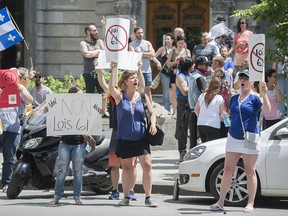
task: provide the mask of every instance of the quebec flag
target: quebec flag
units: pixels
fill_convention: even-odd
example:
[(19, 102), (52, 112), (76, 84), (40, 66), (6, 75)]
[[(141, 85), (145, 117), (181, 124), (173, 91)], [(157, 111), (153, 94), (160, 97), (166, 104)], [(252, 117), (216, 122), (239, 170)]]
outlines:
[(22, 35), (18, 32), (13, 23), (9, 15), (8, 10), (7, 8), (4, 8), (0, 9), (0, 51), (2, 51), (14, 45), (20, 41), (21, 41), (24, 39)]

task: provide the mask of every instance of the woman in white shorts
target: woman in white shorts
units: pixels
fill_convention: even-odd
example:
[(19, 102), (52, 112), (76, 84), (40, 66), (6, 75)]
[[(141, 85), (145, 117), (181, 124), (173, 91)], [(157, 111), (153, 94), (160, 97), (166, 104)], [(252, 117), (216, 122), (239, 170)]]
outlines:
[(237, 75), (239, 76), (240, 88), (239, 93), (231, 97), (229, 108), (231, 119), (231, 126), (229, 130), (226, 147), (226, 151), (224, 169), (223, 177), (221, 182), (220, 195), (219, 200), (214, 204), (210, 206), (210, 210), (224, 210), (224, 203), (226, 195), (231, 186), (231, 179), (239, 159), (242, 157), (247, 178), (248, 202), (243, 212), (249, 213), (254, 211), (254, 202), (257, 186), (257, 182), (256, 171), (255, 173), (257, 159), (260, 152), (260, 148), (259, 143), (255, 144), (249, 142), (244, 139), (244, 130), (256, 134), (260, 134), (260, 130), (258, 126), (258, 115), (261, 109), (265, 112), (269, 111), (271, 108), (268, 98), (266, 94), (267, 88), (264, 82), (262, 90), (263, 94), (261, 99), (259, 94), (252, 90), (253, 81), (249, 81), (249, 72), (247, 69), (242, 71)]

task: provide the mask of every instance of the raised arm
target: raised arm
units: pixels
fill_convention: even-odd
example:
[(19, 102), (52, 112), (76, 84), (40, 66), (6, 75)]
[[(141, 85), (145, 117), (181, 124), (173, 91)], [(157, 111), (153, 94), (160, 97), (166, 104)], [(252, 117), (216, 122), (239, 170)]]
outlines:
[(122, 96), (122, 95), (121, 91), (115, 87), (113, 83), (114, 78), (115, 74), (117, 77), (118, 62), (113, 60), (110, 65), (112, 70), (111, 73), (108, 86), (109, 86), (110, 93), (114, 99), (117, 105), (121, 100)]
[(97, 75), (97, 79), (99, 84), (106, 94), (109, 92), (109, 87), (106, 82), (105, 79), (104, 75), (103, 74), (104, 71), (101, 69), (97, 70), (96, 71)]
[(138, 69), (137, 74), (139, 82), (139, 86), (138, 91), (140, 92), (144, 92), (145, 88), (145, 81), (144, 77), (142, 73), (142, 66), (143, 64), (141, 60), (138, 62)]
[(22, 97), (23, 97), (26, 104), (31, 104), (33, 102), (33, 98), (29, 92), (26, 88), (26, 87), (19, 83), (18, 86), (18, 88), (20, 92)]
[(103, 16), (101, 21), (103, 34), (103, 38), (105, 38), (106, 28), (106, 20), (107, 20), (106, 16)]

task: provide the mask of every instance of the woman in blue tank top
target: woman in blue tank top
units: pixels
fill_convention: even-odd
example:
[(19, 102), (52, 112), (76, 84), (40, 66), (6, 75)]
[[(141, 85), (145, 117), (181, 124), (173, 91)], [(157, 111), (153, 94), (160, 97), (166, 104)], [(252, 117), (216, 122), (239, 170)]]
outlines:
[(185, 154), (186, 154), (187, 142), (188, 122), (190, 118), (190, 114), (188, 98), (188, 85), (190, 73), (193, 69), (193, 61), (190, 57), (186, 57), (182, 59), (181, 59), (178, 67), (179, 71), (177, 75), (176, 76), (176, 85), (177, 107), (177, 111), (176, 128), (175, 137), (178, 141), (178, 149), (180, 157), (179, 156), (179, 161), (182, 162)]
[(132, 176), (133, 162), (134, 164), (135, 158), (133, 157), (138, 157), (143, 171), (143, 185), (145, 193), (145, 205), (152, 207), (158, 207), (157, 203), (151, 198), (152, 184), (151, 161), (151, 156), (150, 147), (147, 141), (146, 142), (147, 133), (156, 134), (157, 131), (156, 126), (156, 117), (151, 103), (147, 95), (144, 96), (146, 97), (147, 109), (150, 114), (150, 120), (151, 124), (150, 131), (146, 131), (146, 128), (144, 116), (145, 111), (142, 102), (140, 94), (137, 90), (139, 83), (137, 73), (136, 71), (132, 71), (124, 70), (118, 82), (118, 88), (115, 88), (113, 82), (113, 77), (117, 72), (117, 61), (112, 61), (111, 64), (112, 71), (109, 83), (109, 89), (112, 96), (115, 99), (117, 112), (117, 137), (118, 141), (116, 150), (116, 154), (121, 158), (122, 170), (122, 184), (124, 196), (123, 200), (119, 202), (120, 207), (129, 205), (129, 194)]

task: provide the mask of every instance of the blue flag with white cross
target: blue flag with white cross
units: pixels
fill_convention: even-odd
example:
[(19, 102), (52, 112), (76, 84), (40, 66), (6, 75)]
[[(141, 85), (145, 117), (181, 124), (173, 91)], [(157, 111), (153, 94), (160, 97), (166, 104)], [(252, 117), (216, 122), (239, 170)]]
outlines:
[(7, 8), (6, 7), (1, 9), (0, 10), (0, 51), (2, 51), (10, 47), (23, 40), (24, 39), (20, 32), (16, 29), (11, 19)]

